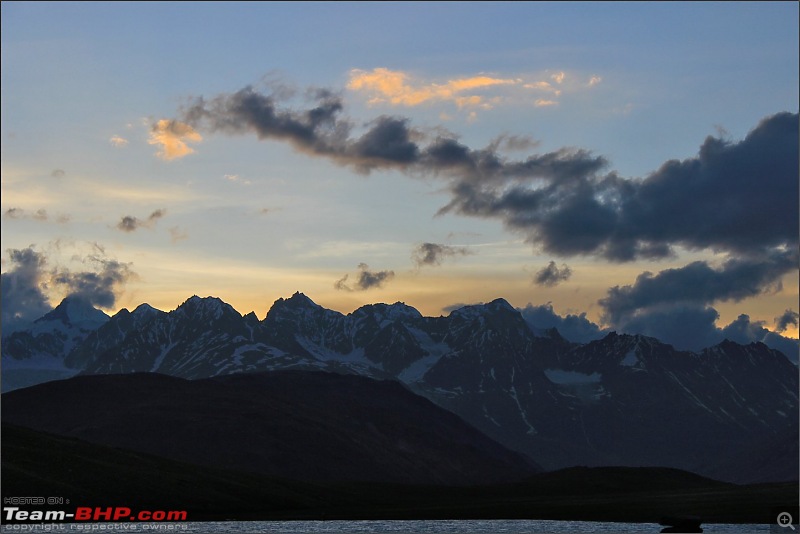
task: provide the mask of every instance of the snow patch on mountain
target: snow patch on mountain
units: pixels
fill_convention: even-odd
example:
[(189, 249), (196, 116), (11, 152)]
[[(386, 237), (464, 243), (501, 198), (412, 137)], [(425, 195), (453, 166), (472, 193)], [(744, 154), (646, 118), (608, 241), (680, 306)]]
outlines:
[(545, 369), (544, 372), (549, 381), (558, 385), (571, 385), (594, 384), (600, 383), (602, 380), (602, 376), (599, 372), (594, 372), (590, 374), (560, 369)]
[(620, 366), (627, 367), (634, 367), (638, 365), (640, 361), (636, 354), (635, 350), (630, 350), (626, 355), (620, 362)]

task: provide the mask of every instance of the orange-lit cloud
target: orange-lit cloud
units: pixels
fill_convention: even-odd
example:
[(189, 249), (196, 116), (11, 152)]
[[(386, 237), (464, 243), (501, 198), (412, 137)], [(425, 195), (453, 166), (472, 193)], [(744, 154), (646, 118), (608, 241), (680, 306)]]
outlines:
[(187, 124), (174, 120), (162, 119), (152, 126), (148, 143), (152, 145), (159, 145), (162, 147), (156, 155), (162, 159), (167, 160), (172, 160), (181, 158), (193, 153), (195, 151), (187, 145), (187, 142), (202, 142), (202, 136)]
[(542, 99), (538, 99), (533, 103), (537, 107), (545, 107), (554, 106), (558, 104), (558, 102), (554, 100)]
[(527, 89), (532, 89), (550, 92), (557, 96), (560, 96), (561, 90), (556, 88), (550, 83), (546, 81), (534, 81), (536, 82), (527, 83), (522, 86)]
[(387, 103), (412, 107), (433, 101), (453, 101), (459, 107), (478, 106), (483, 107), (492, 105), (482, 95), (464, 95), (464, 92), (504, 85), (513, 85), (521, 82), (521, 80), (496, 78), (485, 76), (478, 76), (449, 80), (443, 83), (420, 83), (414, 80), (406, 73), (383, 68), (376, 68), (370, 71), (355, 69), (351, 71), (348, 89), (367, 93), (370, 97), (369, 104)]

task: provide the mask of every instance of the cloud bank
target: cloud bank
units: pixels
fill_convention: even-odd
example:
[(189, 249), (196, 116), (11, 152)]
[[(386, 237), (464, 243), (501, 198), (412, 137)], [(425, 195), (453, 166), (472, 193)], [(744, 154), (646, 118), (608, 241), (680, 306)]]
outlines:
[(130, 265), (106, 258), (100, 253), (85, 257), (82, 262), (93, 266), (92, 270), (74, 271), (58, 266), (50, 267), (46, 254), (36, 251), (33, 245), (24, 249), (11, 249), (7, 251), (10, 260), (11, 268), (0, 276), (0, 284), (2, 288), (2, 328), (4, 336), (26, 326), (53, 309), (50, 300), (51, 294), (59, 293), (82, 298), (95, 306), (105, 309), (113, 308), (126, 283), (137, 277)]

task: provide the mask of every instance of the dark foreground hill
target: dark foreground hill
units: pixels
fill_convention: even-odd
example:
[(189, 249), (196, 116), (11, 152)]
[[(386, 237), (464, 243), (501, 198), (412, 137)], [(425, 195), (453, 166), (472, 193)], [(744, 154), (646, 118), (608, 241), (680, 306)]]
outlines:
[(769, 523), (773, 507), (796, 504), (798, 497), (797, 482), (744, 486), (718, 482), (675, 469), (614, 467), (602, 468), (574, 468), (534, 475), (519, 483), (474, 487), (452, 487), (369, 483), (301, 482), (191, 464), (49, 434), (3, 423), (2, 497), (26, 495), (59, 495), (71, 500), (63, 509), (70, 513), (77, 506), (103, 507), (122, 506), (137, 510), (186, 510), (189, 521), (230, 519), (251, 520), (322, 519), (468, 519), (509, 518), (614, 521), (656, 523), (664, 516), (696, 516), (706, 523)]
[(734, 483), (779, 482), (798, 478), (798, 371), (793, 358), (759, 343), (741, 345), (726, 341), (698, 352), (682, 351), (651, 337), (611, 333), (588, 343), (571, 343), (554, 330), (542, 329), (503, 299), (453, 310), (447, 317), (427, 317), (404, 303), (366, 305), (346, 315), (318, 305), (298, 292), (290, 298), (276, 300), (262, 321), (253, 313), (243, 315), (218, 298), (193, 296), (168, 314), (144, 304), (132, 311), (122, 310), (109, 318), (86, 303), (67, 299), (28, 329), (2, 338), (2, 391), (69, 376), (154, 372), (194, 381), (231, 374), (303, 369), (354, 374), (382, 380), (394, 380), (456, 415), (496, 442), (524, 454), (549, 471), (579, 465), (659, 466), (675, 468)]
[(2, 397), (2, 421), (50, 433), (81, 439), (92, 443), (138, 451), (192, 464), (306, 481), (369, 481), (414, 484), (470, 485), (506, 482), (520, 479), (540, 470), (532, 461), (497, 444), (453, 414), (416, 395), (397, 382), (375, 380), (357, 376), (315, 372), (289, 371), (269, 373), (231, 375), (192, 381), (156, 374), (82, 376), (6, 393)]

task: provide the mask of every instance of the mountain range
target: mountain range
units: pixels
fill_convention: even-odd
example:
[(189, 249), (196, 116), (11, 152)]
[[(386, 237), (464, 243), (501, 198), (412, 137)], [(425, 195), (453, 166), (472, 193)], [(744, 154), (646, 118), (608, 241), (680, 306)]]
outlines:
[(323, 371), (399, 382), (412, 392), (453, 413), (505, 447), (524, 454), (546, 470), (579, 465), (661, 466), (683, 469), (720, 480), (741, 483), (793, 480), (798, 479), (798, 369), (785, 355), (762, 344), (741, 345), (727, 341), (697, 353), (677, 350), (650, 337), (611, 333), (601, 339), (583, 344), (568, 342), (555, 329), (543, 330), (529, 323), (502, 298), (486, 304), (465, 306), (441, 317), (425, 317), (405, 303), (366, 305), (347, 315), (321, 307), (299, 292), (289, 298), (277, 300), (262, 321), (252, 313), (243, 315), (218, 298), (193, 296), (172, 312), (162, 312), (144, 304), (132, 311), (122, 310), (110, 318), (83, 302), (68, 299), (30, 328), (4, 337), (2, 345), (3, 391), (74, 375), (158, 373), (195, 381), (232, 374), (290, 370)]

